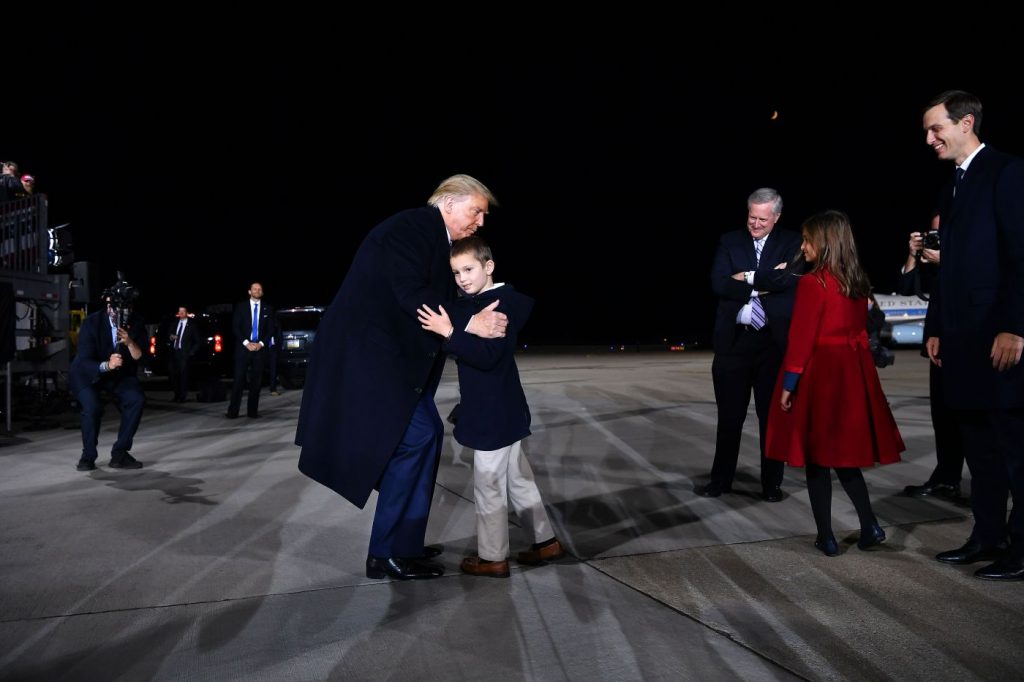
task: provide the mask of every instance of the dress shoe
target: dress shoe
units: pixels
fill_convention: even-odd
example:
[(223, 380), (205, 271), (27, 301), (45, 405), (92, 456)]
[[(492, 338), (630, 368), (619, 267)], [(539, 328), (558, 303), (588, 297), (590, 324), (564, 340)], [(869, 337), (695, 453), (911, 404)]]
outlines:
[(764, 488), (762, 492), (762, 499), (767, 502), (780, 502), (783, 498), (783, 494), (779, 486), (775, 486), (773, 487)]
[(959, 484), (954, 484), (934, 483), (929, 481), (922, 485), (909, 485), (904, 488), (904, 494), (913, 497), (924, 497), (933, 495), (951, 498), (961, 498), (960, 489)]
[(815, 548), (819, 550), (828, 557), (833, 557), (839, 555), (839, 548), (833, 534), (830, 534), (824, 538), (819, 536), (814, 543)]
[(939, 553), (935, 557), (938, 561), (950, 564), (959, 565), (969, 564), (984, 561), (997, 561), (1003, 558), (1006, 550), (1000, 546), (984, 548), (980, 542), (970, 539), (960, 548)]
[(494, 561), (485, 560), (475, 555), (464, 557), (460, 565), (462, 572), (472, 575), (487, 577), (504, 578), (508, 578), (510, 575), (508, 560)]
[(109, 465), (110, 468), (119, 469), (138, 469), (143, 467), (143, 463), (137, 460), (127, 452), (120, 453), (112, 453)]
[(560, 558), (566, 553), (558, 538), (554, 538), (546, 543), (533, 544), (530, 550), (518, 552), (516, 559), (518, 563), (528, 565), (537, 565)]
[(716, 481), (713, 480), (701, 488), (696, 489), (697, 494), (704, 497), (718, 497), (725, 493), (733, 492), (731, 486), (724, 485)]
[(229, 412), (225, 414), (225, 417), (229, 419), (236, 419), (240, 416), (239, 415), (238, 413), (233, 413)]
[(423, 549), (423, 553), (420, 558), (430, 559), (434, 558), (442, 554), (444, 550), (442, 545), (426, 545)]
[(976, 577), (988, 580), (1009, 581), (1020, 581), (1024, 580), (1024, 559), (1020, 558), (1015, 558), (1007, 556), (996, 561), (992, 564), (977, 570), (974, 574)]
[(858, 548), (862, 550), (867, 550), (880, 544), (886, 539), (886, 535), (883, 529), (876, 523), (872, 527), (865, 529), (861, 528), (861, 533), (857, 543)]
[(93, 460), (82, 458), (84, 459), (80, 459), (76, 467), (77, 471), (91, 471), (96, 469), (95, 461)]
[(444, 572), (444, 567), (438, 563), (419, 559), (379, 558), (368, 556), (366, 562), (366, 574), (367, 578), (375, 579), (390, 578), (398, 580), (423, 579), (438, 577), (442, 576)]

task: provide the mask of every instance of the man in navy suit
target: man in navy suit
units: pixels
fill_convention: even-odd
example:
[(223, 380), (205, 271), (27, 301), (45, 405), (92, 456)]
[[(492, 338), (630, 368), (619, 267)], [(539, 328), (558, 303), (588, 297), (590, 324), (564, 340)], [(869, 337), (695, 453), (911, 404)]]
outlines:
[(248, 384), (247, 413), (248, 418), (259, 418), (258, 407), (264, 365), (273, 325), (272, 314), (262, 302), (263, 292), (262, 285), (258, 282), (253, 282), (248, 290), (249, 296), (248, 301), (237, 304), (233, 309), (232, 328), (236, 340), (232, 391), (226, 417), (235, 420), (239, 415), (243, 385)]
[[(455, 175), (443, 181), (423, 207), (400, 212), (377, 225), (362, 242), (332, 304), (325, 311), (312, 349), (295, 442), (302, 447), (298, 470), (362, 508), (375, 488), (379, 491), (366, 564), (366, 577), (405, 579), (442, 576), (444, 566), (428, 559), (438, 551), (423, 545), (443, 436), (443, 426), (433, 398), (445, 361), (441, 338), (421, 328), (416, 311), (426, 304), (435, 310), (455, 297), (449, 254), (451, 242), (474, 234), (482, 226), (490, 205), (496, 203), (491, 190), (469, 175)], [(454, 326), (485, 338), (503, 337), (508, 317), (493, 310), (498, 302), (467, 319), (453, 319)]]
[(102, 391), (112, 394), (121, 413), (120, 428), (111, 452), (110, 468), (135, 469), (144, 466), (129, 453), (141, 419), (145, 397), (136, 373), (146, 340), (146, 331), (141, 320), (128, 314), (124, 327), (120, 326), (117, 311), (111, 307), (108, 298), (105, 302), (104, 308), (87, 316), (79, 331), (76, 355), (70, 366), (70, 389), (81, 407), (81, 426), (83, 450), (76, 468), (80, 471), (90, 471), (96, 468), (98, 437), (103, 410), (101, 399)]
[(783, 462), (767, 459), (764, 451), (767, 422), (771, 397), (785, 350), (797, 278), (788, 266), (798, 256), (801, 239), (799, 233), (775, 228), (781, 216), (782, 198), (773, 188), (760, 188), (747, 197), (747, 229), (728, 232), (721, 237), (711, 273), (712, 287), (719, 299), (713, 338), (714, 357), (712, 366), (713, 380), (718, 416), (715, 457), (709, 482), (696, 491), (704, 497), (716, 497), (731, 491), (737, 465), (741, 435), (752, 392), (759, 422), (762, 500), (776, 502), (782, 499)]
[(170, 343), (169, 368), (169, 376), (174, 396), (174, 402), (183, 403), (187, 400), (188, 384), (188, 365), (199, 348), (200, 340), (195, 321), (191, 317), (186, 306), (179, 306), (174, 325), (174, 330), (168, 337)]
[[(1024, 160), (1000, 152), (980, 142), (982, 105), (975, 95), (962, 91), (947, 91), (929, 103), (922, 120), (927, 142), (941, 159), (956, 163), (954, 184), (946, 189), (940, 221), (941, 265), (938, 269), (938, 285), (931, 298), (925, 326), (926, 348), (931, 361), (943, 367), (943, 398), (958, 426), (972, 478), (971, 503), (975, 523), (969, 540), (960, 548), (939, 553), (935, 559), (948, 564), (992, 563), (974, 572), (977, 577), (994, 580), (1024, 580), (1024, 437), (1024, 367), (1020, 363), (1024, 342)], [(1013, 494), (1013, 510), (1007, 520), (1008, 495)]]

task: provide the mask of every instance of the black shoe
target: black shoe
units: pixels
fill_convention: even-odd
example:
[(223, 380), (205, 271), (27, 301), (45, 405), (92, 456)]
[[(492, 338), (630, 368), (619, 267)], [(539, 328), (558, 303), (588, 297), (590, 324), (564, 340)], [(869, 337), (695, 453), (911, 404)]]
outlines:
[(240, 414), (236, 413), (227, 412), (225, 415), (226, 418), (231, 419), (236, 419), (240, 416), (238, 415)]
[(444, 567), (438, 563), (420, 559), (378, 558), (369, 555), (366, 561), (366, 574), (367, 578), (375, 579), (390, 578), (398, 580), (425, 579), (443, 576)]
[(959, 498), (961, 497), (959, 484), (954, 484), (934, 483), (929, 481), (922, 485), (909, 485), (904, 488), (904, 494), (913, 497), (924, 497), (933, 495), (951, 498)]
[(815, 548), (819, 550), (828, 557), (833, 557), (839, 555), (839, 548), (833, 534), (829, 534), (828, 536), (823, 538), (819, 536), (814, 543)]
[(784, 498), (780, 486), (774, 486), (772, 487), (764, 488), (761, 495), (763, 500), (767, 502), (779, 502)]
[(95, 460), (81, 458), (75, 468), (79, 471), (91, 471), (96, 469)]
[(1024, 559), (1008, 557), (1005, 557), (992, 564), (977, 570), (974, 574), (976, 577), (989, 580), (1008, 581), (1020, 581), (1024, 580)]
[(259, 418), (261, 416), (257, 413), (249, 413), (248, 412), (247, 417), (251, 419)]
[(960, 548), (939, 553), (935, 557), (938, 561), (949, 564), (960, 565), (969, 564), (984, 561), (997, 561), (1003, 558), (1005, 554), (1005, 549), (998, 546), (985, 548), (980, 542), (970, 539)]
[(408, 560), (425, 559), (432, 559), (442, 554), (444, 550), (443, 545), (425, 545), (420, 555), (413, 557), (404, 557)]
[(121, 453), (112, 453), (109, 465), (110, 468), (121, 469), (138, 469), (143, 467), (144, 465), (127, 452), (123, 452)]
[(886, 539), (886, 535), (883, 529), (876, 523), (870, 528), (862, 529), (860, 537), (857, 543), (858, 548), (862, 550), (867, 550), (880, 544)]
[(696, 489), (697, 494), (704, 497), (718, 497), (725, 493), (731, 493), (732, 489), (730, 485), (725, 485), (713, 480), (701, 488)]

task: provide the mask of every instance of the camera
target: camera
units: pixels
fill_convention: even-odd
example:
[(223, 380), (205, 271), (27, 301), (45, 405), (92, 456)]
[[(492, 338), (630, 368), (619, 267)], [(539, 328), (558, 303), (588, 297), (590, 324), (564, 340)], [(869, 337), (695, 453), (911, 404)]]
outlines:
[(122, 272), (117, 271), (117, 281), (112, 285), (101, 292), (101, 299), (109, 304), (117, 313), (118, 321), (116, 326), (125, 328), (130, 309), (135, 300), (140, 296), (140, 291), (125, 280)]
[(935, 250), (940, 250), (940, 243), (939, 232), (936, 230), (930, 230), (922, 235), (922, 245), (924, 249)]

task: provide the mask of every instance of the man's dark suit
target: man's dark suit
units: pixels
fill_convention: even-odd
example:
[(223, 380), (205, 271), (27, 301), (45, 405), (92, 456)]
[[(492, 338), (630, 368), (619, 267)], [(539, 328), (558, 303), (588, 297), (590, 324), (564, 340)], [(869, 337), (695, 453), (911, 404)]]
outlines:
[[(371, 535), (370, 554), (376, 557), (420, 557), (444, 430), (433, 399), (444, 365), (441, 336), (422, 330), (415, 311), (424, 303), (434, 309), (454, 297), (455, 289), (449, 261), (450, 248), (446, 228), (438, 207), (429, 206), (400, 212), (375, 227), (361, 244), (336, 297), (323, 316), (312, 350), (295, 442), (302, 447), (298, 470), (362, 508), (375, 487), (380, 490)], [(462, 329), (467, 319), (452, 321)]]
[[(764, 451), (765, 434), (771, 397), (785, 350), (797, 278), (791, 269), (774, 269), (781, 263), (791, 263), (799, 251), (801, 235), (776, 227), (767, 235), (758, 265), (753, 238), (746, 229), (729, 232), (721, 237), (711, 273), (712, 287), (719, 300), (712, 341), (715, 354), (712, 367), (714, 389), (718, 411), (716, 452), (710, 480), (725, 490), (730, 490), (736, 469), (743, 424), (745, 420), (752, 390), (759, 421), (762, 489), (767, 492), (781, 486), (784, 470), (784, 462), (766, 459)], [(737, 317), (755, 289), (766, 293), (761, 296), (767, 324), (759, 332), (737, 325)], [(732, 277), (737, 272), (754, 271), (753, 286)]]
[[(180, 341), (176, 340), (172, 341), (169, 358), (169, 371), (171, 384), (175, 400), (182, 401), (186, 399), (188, 391), (188, 366), (191, 359), (196, 353), (200, 345), (201, 339), (194, 319), (188, 319), (186, 323)], [(177, 336), (177, 329), (181, 319), (172, 322), (173, 334)]]
[[(943, 370), (933, 363), (929, 362), (929, 382), (930, 414), (935, 437), (936, 457), (936, 466), (922, 488), (937, 484), (959, 487), (961, 481), (965, 457), (958, 427), (943, 398), (942, 380)], [(928, 297), (937, 287), (938, 266), (918, 260), (916, 267), (909, 272), (902, 273), (898, 282), (897, 293), (906, 296), (921, 294)], [(923, 348), (921, 354), (927, 359), (927, 353)]]
[(247, 414), (251, 417), (258, 416), (259, 397), (267, 349), (273, 329), (272, 310), (261, 300), (259, 304), (259, 322), (257, 330), (258, 341), (264, 344), (258, 351), (250, 351), (242, 343), (250, 340), (252, 330), (253, 306), (251, 300), (247, 300), (234, 306), (232, 321), (232, 327), (235, 338), (234, 351), (234, 369), (232, 391), (227, 412), (228, 416), (238, 416), (240, 407), (243, 385), (247, 384), (248, 395), (247, 402)]
[[(941, 264), (938, 270), (938, 286), (931, 296), (924, 336), (938, 338), (943, 377), (943, 393), (946, 405), (957, 412), (972, 482), (971, 500), (975, 523), (971, 539), (988, 548), (1004, 543), (1009, 536), (1013, 557), (1024, 559), (1024, 433), (1024, 362), (1002, 372), (993, 368), (990, 356), (994, 337), (1002, 331), (1024, 336), (1024, 161), (986, 146), (972, 159), (951, 203), (946, 206), (940, 218)], [(1013, 493), (1015, 503), (1007, 525), (1006, 514), (1008, 493)]]
[[(113, 458), (130, 450), (141, 419), (145, 397), (137, 375), (138, 364), (124, 347), (118, 348), (124, 362), (120, 368), (101, 373), (101, 364), (108, 361), (115, 350), (109, 318), (105, 309), (87, 315), (79, 331), (76, 355), (70, 366), (70, 387), (81, 408), (81, 424), (83, 447), (81, 460), (94, 461), (97, 457), (98, 435), (103, 411), (100, 395), (102, 391), (108, 391), (114, 396), (121, 415), (119, 433), (111, 451)], [(140, 320), (136, 319), (130, 326), (129, 335), (140, 348), (146, 348), (146, 331)]]

